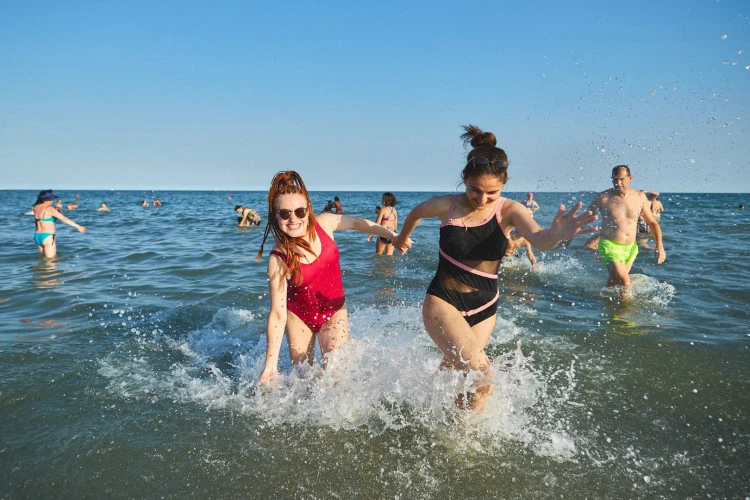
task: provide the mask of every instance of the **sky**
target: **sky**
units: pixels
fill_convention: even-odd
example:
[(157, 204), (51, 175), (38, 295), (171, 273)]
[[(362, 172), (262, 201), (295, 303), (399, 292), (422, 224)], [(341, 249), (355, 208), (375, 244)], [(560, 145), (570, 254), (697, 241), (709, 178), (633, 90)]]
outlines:
[(387, 1), (129, 1), (0, 1), (0, 189), (266, 190), (276, 171), (298, 170), (310, 190), (456, 191), (467, 152), (460, 139), (461, 125), (472, 124), (495, 134), (510, 160), (508, 191), (598, 191), (609, 188), (612, 166), (628, 163), (634, 175), (633, 187), (664, 192), (750, 192), (750, 4), (745, 0), (664, 0), (617, 2), (509, 1), (505, 2)]

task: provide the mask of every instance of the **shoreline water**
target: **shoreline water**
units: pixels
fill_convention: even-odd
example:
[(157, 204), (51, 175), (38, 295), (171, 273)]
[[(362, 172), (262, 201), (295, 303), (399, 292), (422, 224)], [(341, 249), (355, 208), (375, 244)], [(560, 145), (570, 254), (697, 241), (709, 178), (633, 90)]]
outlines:
[[(531, 269), (523, 254), (502, 264), (499, 321), (489, 346), (498, 388), (483, 413), (466, 425), (449, 397), (467, 381), (436, 371), (440, 356), (421, 325), (421, 301), (437, 262), (437, 225), (428, 219), (419, 226), (413, 250), (405, 256), (379, 259), (361, 234), (338, 235), (353, 338), (334, 362), (337, 375), (316, 369), (293, 371), (282, 348), (282, 377), (274, 391), (259, 391), (256, 384), (265, 348), (264, 329), (268, 306), (264, 260), (254, 262), (264, 228), (236, 228), (235, 202), (262, 208), (265, 193), (160, 192), (163, 207), (139, 207), (139, 192), (123, 194), (110, 213), (97, 213), (100, 192), (82, 192), (74, 219), (90, 229), (85, 236), (59, 224), (59, 259), (47, 264), (34, 253), (32, 218), (23, 215), (37, 193), (6, 191), (0, 209), (5, 224), (0, 230), (0, 373), (0, 465), (7, 473), (0, 487), (1, 497), (100, 496), (247, 496), (464, 498), (513, 497), (743, 497), (749, 495), (750, 407), (750, 291), (750, 218), (735, 208), (733, 195), (663, 194), (666, 263), (657, 267), (650, 252), (641, 251), (633, 272), (643, 276), (632, 305), (621, 307), (602, 292), (607, 273), (578, 238), (571, 249), (538, 252), (539, 269)], [(534, 193), (542, 208), (536, 217), (546, 226), (557, 204), (590, 199), (588, 193)], [(338, 193), (349, 212), (369, 218), (381, 192)], [(419, 192), (399, 195), (401, 214), (430, 195)], [(318, 211), (332, 192), (318, 191)]]

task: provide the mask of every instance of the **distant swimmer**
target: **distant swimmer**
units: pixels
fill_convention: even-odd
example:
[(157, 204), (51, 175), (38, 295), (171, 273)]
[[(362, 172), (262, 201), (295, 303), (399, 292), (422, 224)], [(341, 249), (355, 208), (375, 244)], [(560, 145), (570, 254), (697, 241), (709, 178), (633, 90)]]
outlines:
[(527, 256), (532, 266), (536, 266), (537, 262), (531, 245), (526, 239), (522, 237), (517, 234), (517, 230), (514, 229), (511, 233), (509, 239), (508, 248), (506, 251), (505, 256), (511, 256), (515, 254), (517, 250), (522, 247), (526, 249)]
[(744, 204), (740, 204), (738, 208), (741, 210), (744, 210), (745, 206), (744, 208)]
[(239, 227), (259, 226), (261, 222), (261, 218), (259, 214), (252, 208), (244, 207), (241, 205), (235, 205), (235, 210), (240, 216), (237, 218)]
[(273, 178), (268, 196), (268, 217), (266, 231), (257, 258), (261, 258), (266, 238), (271, 231), (276, 245), (269, 258), (267, 270), (268, 285), (271, 304), (267, 324), (267, 348), (264, 368), (258, 383), (265, 385), (277, 374), (280, 349), (286, 331), (292, 364), (314, 364), (316, 337), (326, 367), (329, 353), (345, 344), (349, 336), (349, 323), (340, 264), (339, 249), (334, 240), (334, 231), (353, 230), (391, 239), (397, 236), (394, 232), (369, 220), (339, 214), (323, 213), (316, 217), (312, 208), (310, 196), (300, 175), (294, 171), (280, 172)]
[(35, 219), (36, 228), (34, 235), (34, 240), (40, 253), (46, 257), (51, 258), (55, 256), (57, 251), (56, 244), (56, 235), (55, 218), (66, 224), (76, 228), (80, 233), (86, 233), (86, 228), (79, 225), (70, 219), (66, 217), (58, 210), (52, 206), (53, 201), (59, 198), (50, 190), (44, 190), (39, 192), (37, 199), (32, 209)]
[(67, 209), (70, 210), (74, 210), (78, 208), (78, 205), (76, 200), (73, 200), (72, 202), (67, 205)]
[(107, 212), (111, 211), (105, 202), (102, 202), (101, 206), (96, 210), (98, 211)]
[(650, 204), (650, 208), (655, 218), (659, 223), (661, 214), (664, 210), (664, 207), (662, 203), (659, 199), (661, 193), (654, 191), (644, 190), (644, 194), (645, 193)]
[(533, 200), (533, 193), (529, 192), (526, 199), (522, 203), (524, 207), (526, 207), (532, 217), (533, 217), (535, 212), (540, 208), (536, 201)]
[(155, 199), (152, 205), (156, 207), (157, 206), (162, 206), (162, 202), (158, 199)]
[(149, 205), (148, 201), (144, 199), (141, 203), (141, 206), (146, 207), (150, 206)]
[(653, 214), (650, 203), (644, 192), (629, 187), (633, 177), (628, 166), (619, 164), (612, 171), (613, 188), (599, 193), (589, 207), (590, 211), (601, 214), (602, 224), (598, 246), (599, 253), (609, 272), (608, 287), (623, 286), (626, 290), (631, 284), (629, 274), (638, 252), (636, 240), (639, 231), (638, 226), (639, 217), (642, 217), (656, 243), (655, 256), (659, 265), (665, 261), (666, 254), (663, 246), (661, 228)]
[(436, 273), (427, 290), (422, 309), (425, 328), (443, 356), (440, 368), (466, 374), (472, 371), (481, 372), (474, 380), (471, 390), (458, 394), (455, 399), (457, 408), (481, 411), (494, 389), (492, 363), (484, 350), (495, 328), (499, 300), (498, 269), (509, 245), (509, 231), (514, 228), (536, 248), (549, 249), (566, 239), (597, 230), (586, 226), (597, 219), (589, 212), (576, 215), (583, 203), (577, 203), (567, 214), (561, 205), (548, 230), (540, 227), (521, 203), (502, 197), (502, 191), (508, 181), (508, 158), (504, 150), (496, 147), (497, 141), (494, 134), (469, 124), (461, 138), (472, 146), (461, 174), (465, 193), (434, 196), (415, 207), (404, 220), (402, 231), (392, 243), (402, 254), (411, 248), (408, 238), (423, 218), (439, 217), (439, 261)]
[(343, 207), (341, 202), (338, 196), (334, 196), (334, 212), (338, 214), (342, 214), (343, 212)]
[(334, 203), (332, 200), (328, 200), (323, 210), (323, 213), (330, 213), (333, 211), (334, 207)]

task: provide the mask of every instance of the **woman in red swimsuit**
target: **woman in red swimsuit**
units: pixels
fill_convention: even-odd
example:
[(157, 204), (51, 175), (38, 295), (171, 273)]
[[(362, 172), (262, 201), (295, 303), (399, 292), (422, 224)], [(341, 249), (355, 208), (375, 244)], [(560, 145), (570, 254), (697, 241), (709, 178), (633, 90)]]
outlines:
[(325, 213), (315, 216), (307, 189), (299, 174), (293, 171), (277, 173), (272, 181), (268, 196), (268, 222), (264, 239), (257, 258), (261, 258), (266, 237), (272, 232), (276, 245), (269, 258), (268, 279), (271, 307), (267, 325), (267, 348), (265, 366), (259, 381), (262, 386), (278, 373), (278, 360), (283, 337), (286, 330), (292, 364), (314, 363), (316, 336), (325, 362), (327, 354), (345, 343), (348, 338), (348, 318), (339, 260), (339, 251), (333, 236), (334, 231), (352, 229), (364, 233), (392, 239), (396, 233), (369, 220), (332, 213)]
[(500, 196), (508, 178), (508, 160), (505, 152), (496, 146), (495, 135), (470, 125), (465, 127), (464, 143), (470, 142), (473, 148), (466, 158), (468, 162), (461, 173), (466, 192), (458, 195), (436, 196), (415, 207), (405, 219), (402, 231), (392, 243), (403, 253), (411, 247), (408, 238), (422, 218), (439, 217), (441, 221), (438, 270), (427, 291), (423, 306), (423, 320), (427, 331), (444, 356), (440, 368), (468, 372), (472, 370), (482, 372), (483, 376), (476, 379), (471, 392), (457, 395), (456, 406), (479, 412), (493, 391), (491, 363), (484, 349), (494, 329), (499, 297), (497, 279), (499, 265), (507, 250), (509, 233), (514, 228), (535, 247), (543, 249), (552, 248), (563, 240), (597, 230), (583, 227), (597, 219), (589, 212), (575, 216), (582, 204), (578, 203), (567, 213), (561, 204), (550, 229), (543, 230), (532, 218), (529, 212), (521, 203)]

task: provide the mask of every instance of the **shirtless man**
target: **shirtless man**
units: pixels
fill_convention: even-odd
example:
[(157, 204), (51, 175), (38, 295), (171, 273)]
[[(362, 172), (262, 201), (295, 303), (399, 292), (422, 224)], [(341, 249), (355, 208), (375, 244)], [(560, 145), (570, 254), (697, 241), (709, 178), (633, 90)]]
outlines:
[(612, 171), (613, 188), (599, 193), (589, 207), (589, 211), (601, 213), (602, 223), (598, 248), (601, 257), (609, 272), (608, 287), (619, 286), (629, 288), (631, 284), (629, 274), (638, 251), (636, 240), (639, 215), (645, 220), (656, 243), (655, 254), (658, 264), (663, 263), (666, 257), (662, 241), (661, 229), (651, 210), (651, 205), (644, 192), (629, 187), (633, 178), (627, 165), (618, 165)]
[(537, 262), (531, 245), (525, 238), (518, 235), (515, 229), (511, 232), (511, 236), (508, 243), (508, 247), (506, 251), (505, 256), (509, 256), (515, 254), (518, 249), (522, 247), (526, 248), (528, 258), (532, 266), (536, 266)]
[(660, 200), (659, 201), (660, 194), (659, 192), (651, 191), (645, 191), (645, 192), (650, 203), (650, 207), (657, 221), (660, 221), (660, 214), (664, 211), (664, 207)]

